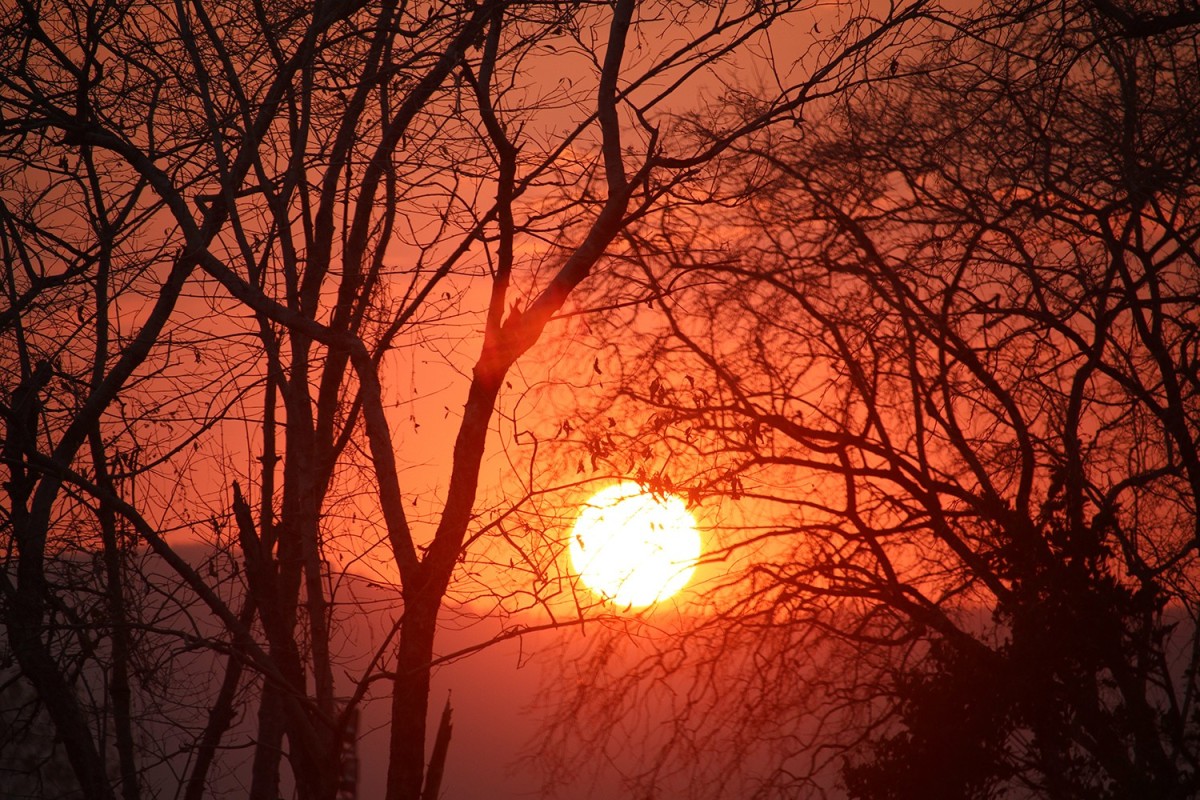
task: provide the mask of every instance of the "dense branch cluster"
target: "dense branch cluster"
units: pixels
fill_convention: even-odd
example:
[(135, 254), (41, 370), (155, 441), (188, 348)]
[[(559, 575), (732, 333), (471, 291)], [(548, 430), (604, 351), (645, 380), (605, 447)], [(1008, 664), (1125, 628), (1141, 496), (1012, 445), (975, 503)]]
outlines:
[[(618, 465), (630, 451), (653, 457), (703, 507), (740, 498), (738, 513), (726, 509), (707, 615), (636, 663), (633, 679), (612, 678), (612, 694), (581, 689), (569, 713), (612, 722), (641, 703), (632, 687), (672, 686), (678, 704), (637, 779), (669, 787), (671, 767), (696, 751), (725, 754), (694, 787), (698, 796), (728, 796), (736, 767), (752, 763), (737, 791), (783, 797), (838, 788), (854, 797), (1190, 797), (1200, 790), (1197, 599), (1200, 486), (1200, 166), (1196, 19), (1182, 4), (1156, 4), (1153, 13), (1086, 3), (997, 3), (873, 63), (873, 79), (802, 125), (746, 142), (743, 200), (698, 230), (675, 225), (641, 241), (647, 259), (632, 277), (667, 315), (666, 325), (641, 329), (641, 361), (630, 360), (623, 402), (653, 406), (652, 422), (607, 449)], [(588, 669), (602, 673), (628, 657), (598, 646)]]

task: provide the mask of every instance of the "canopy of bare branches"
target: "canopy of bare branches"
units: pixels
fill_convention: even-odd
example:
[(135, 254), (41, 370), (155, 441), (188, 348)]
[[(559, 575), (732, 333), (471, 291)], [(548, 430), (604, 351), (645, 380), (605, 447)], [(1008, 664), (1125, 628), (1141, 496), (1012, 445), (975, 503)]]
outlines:
[[(621, 404), (655, 409), (648, 423), (615, 440), (601, 418), (582, 435), (623, 470), (642, 452), (649, 481), (686, 488), (699, 505), (725, 508), (707, 609), (686, 632), (650, 645), (630, 677), (620, 648), (597, 642), (586, 671), (609, 676), (609, 692), (582, 685), (564, 717), (595, 719), (598, 732), (667, 693), (671, 728), (629, 773), (642, 786), (671, 786), (682, 763), (701, 765), (687, 782), (697, 796), (1012, 797), (1190, 797), (1200, 790), (1197, 600), (1200, 538), (1200, 132), (1200, 21), (1189, 3), (1004, 3), (982, 8), (871, 62), (871, 80), (790, 128), (775, 128), (740, 144), (742, 199), (716, 217), (704, 208), (645, 238), (629, 279), (667, 316), (622, 345), (628, 360)], [(619, 755), (619, 741), (562, 732)]]
[[(575, 334), (565, 319), (591, 318), (579, 290), (590, 285), (617, 297), (641, 290), (617, 266), (636, 262), (640, 241), (677, 215), (732, 203), (748, 189), (735, 176), (777, 129), (799, 126), (807, 108), (870, 82), (872, 59), (929, 22), (925, 4), (762, 2), (521, 2), (16, 0), (0, 9), (0, 593), (4, 791), (107, 798), (239, 796), (330, 800), (354, 781), (346, 757), (360, 709), (385, 707), (386, 764), (374, 765), (386, 800), (438, 798), (450, 726), (426, 735), (437, 636), (448, 615), (490, 614), (503, 626), (519, 611), (549, 612), (574, 586), (561, 567), (562, 532), (530, 498), (547, 495), (560, 470), (539, 460), (530, 388), (556, 379), (543, 345)], [(570, 362), (600, 372), (598, 356), (581, 343)], [(517, 534), (504, 520), (520, 511), (544, 521)], [(789, 146), (775, 154), (781, 164), (799, 157)], [(571, 599), (575, 621), (591, 612)]]

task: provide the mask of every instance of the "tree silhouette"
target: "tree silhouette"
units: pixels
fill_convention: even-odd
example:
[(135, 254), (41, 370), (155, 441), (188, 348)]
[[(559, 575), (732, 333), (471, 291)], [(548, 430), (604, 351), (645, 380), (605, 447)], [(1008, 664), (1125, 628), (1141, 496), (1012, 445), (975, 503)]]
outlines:
[[(653, 764), (677, 763), (695, 752), (730, 754), (716, 766), (692, 762), (705, 797), (712, 773), (747, 765), (759, 797), (830, 789), (835, 778), (854, 797), (1188, 797), (1197, 792), (1195, 575), (1200, 489), (1197, 358), (1197, 149), (1195, 21), (1165, 5), (1142, 20), (1110, 3), (1002, 3), (975, 10), (905, 52), (878, 52), (871, 81), (817, 118), (738, 148), (747, 165), (744, 200), (712, 226), (674, 226), (642, 241), (643, 294), (666, 313), (666, 325), (642, 337), (643, 360), (628, 364), (623, 403), (650, 405), (652, 422), (611, 451), (643, 453), (646, 481), (685, 489), (701, 507), (739, 498), (712, 556), (725, 562), (690, 633), (637, 663), (641, 685), (622, 682), (572, 698), (571, 713), (609, 715), (653, 686), (672, 685), (683, 706)], [(592, 671), (613, 659), (598, 645)]]
[[(486, 512), (507, 510), (499, 487), (480, 493), (485, 449), (522, 386), (513, 366), (538, 343), (585, 278), (610, 272), (627, 236), (669, 208), (715, 202), (711, 184), (739, 143), (795, 118), (805, 105), (852, 82), (865, 52), (921, 13), (918, 4), (880, 19), (853, 16), (791, 73), (779, 65), (773, 99), (699, 128), (705, 85), (717, 86), (727, 65), (754, 58), (771, 27), (806, 13), (803, 3), (360, 3), (22, 2), (0, 15), (0, 142), (2, 165), (4, 487), (3, 621), (16, 664), (44, 707), (85, 796), (137, 798), (170, 780), (186, 798), (204, 797), (238, 745), (252, 747), (248, 796), (274, 799), (290, 780), (300, 798), (333, 798), (350, 720), (381, 683), (390, 699), (387, 800), (436, 796), (442, 763), (426, 765), (426, 726), (435, 640), (453, 586), (496, 534)], [(370, 603), (390, 607), (391, 622), (363, 646), (355, 628)], [(447, 477), (408, 487), (404, 476), (440, 449)], [(439, 446), (417, 435), (430, 393), (437, 397)], [(416, 379), (422, 361), (437, 361), (448, 386), (440, 396)], [(504, 575), (493, 570), (480, 580), (500, 597)]]

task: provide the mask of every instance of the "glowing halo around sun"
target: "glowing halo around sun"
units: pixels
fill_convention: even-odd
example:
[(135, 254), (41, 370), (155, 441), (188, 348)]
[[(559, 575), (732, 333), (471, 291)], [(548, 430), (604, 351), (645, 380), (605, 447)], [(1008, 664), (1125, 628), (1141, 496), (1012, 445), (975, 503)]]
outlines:
[(636, 483), (620, 483), (600, 491), (587, 501), (575, 523), (569, 543), (569, 552), (574, 571), (592, 592), (617, 605), (633, 607), (648, 606), (674, 595), (690, 580), (701, 552), (701, 540), (693, 517), (679, 496), (646, 494)]

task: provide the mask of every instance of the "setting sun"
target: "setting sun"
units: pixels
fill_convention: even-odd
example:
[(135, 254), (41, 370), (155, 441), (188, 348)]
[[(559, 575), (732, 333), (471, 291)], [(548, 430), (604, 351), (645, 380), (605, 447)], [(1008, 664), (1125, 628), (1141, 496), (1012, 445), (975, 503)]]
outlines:
[(573, 568), (587, 587), (605, 599), (624, 606), (647, 606), (672, 596), (686, 585), (692, 574), (701, 551), (701, 541), (692, 516), (681, 499), (673, 495), (657, 496), (645, 493), (635, 483), (622, 483), (604, 489), (586, 502), (574, 526), (569, 547)]

